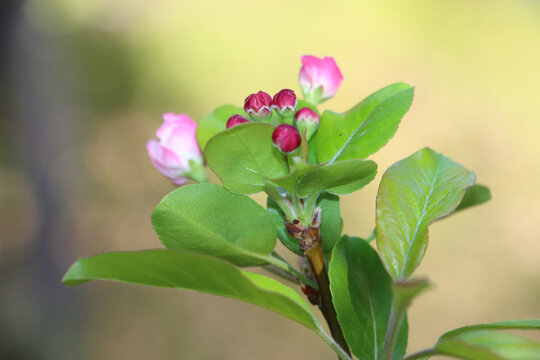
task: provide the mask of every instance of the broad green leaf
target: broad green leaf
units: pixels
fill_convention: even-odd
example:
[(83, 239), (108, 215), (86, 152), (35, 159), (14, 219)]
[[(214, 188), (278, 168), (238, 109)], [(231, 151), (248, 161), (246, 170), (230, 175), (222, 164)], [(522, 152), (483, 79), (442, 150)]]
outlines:
[[(392, 281), (383, 266), (375, 250), (365, 241), (359, 238), (351, 237), (344, 235), (335, 245), (329, 267), (330, 286), (339, 321), (347, 341), (353, 353), (360, 359), (371, 359), (376, 360), (381, 358), (392, 306)], [(406, 351), (407, 341), (407, 324), (405, 320), (400, 330), (394, 353), (393, 359), (401, 359)]]
[(362, 187), (374, 178), (378, 166), (372, 161), (353, 159), (326, 165), (310, 166), (304, 167), (289, 175), (281, 178), (272, 179), (273, 183), (282, 187), (290, 193), (294, 193), (301, 197), (319, 193), (325, 190), (332, 193), (336, 192), (342, 195), (344, 190), (354, 191)]
[(382, 177), (377, 198), (376, 228), (377, 236), (377, 244), (385, 267), (394, 279), (402, 280), (408, 277), (420, 263), (428, 243), (428, 227), (432, 222), (453, 212), (461, 201), (467, 188), (471, 187), (475, 181), (475, 174), (462, 166), (428, 148), (425, 148), (391, 166)]
[(519, 321), (507, 321), (468, 326), (451, 331), (441, 336), (437, 343), (432, 350), (427, 352), (426, 359), (433, 355), (448, 355), (463, 359), (474, 360), (525, 360), (540, 359), (540, 343), (514, 334), (498, 331), (502, 329), (522, 330), (531, 329), (535, 329), (540, 330), (540, 320), (536, 319), (530, 319)]
[(215, 110), (214, 112), (205, 116), (199, 120), (196, 135), (199, 145), (203, 151), (209, 139), (218, 133), (226, 129), (227, 120), (233, 115), (241, 115), (247, 118), (247, 115), (242, 108), (231, 105), (223, 105)]
[(458, 211), (466, 209), (470, 207), (482, 204), (490, 200), (491, 198), (491, 193), (488, 187), (480, 184), (476, 184), (467, 190), (461, 202), (455, 211)]
[[(322, 193), (317, 200), (316, 206), (320, 206), (322, 211), (321, 228), (321, 235), (323, 247), (323, 252), (327, 254), (331, 253), (334, 245), (341, 233), (341, 223), (339, 197), (328, 193)], [(288, 249), (301, 256), (305, 256), (300, 249), (298, 240), (290, 235), (288, 233), (284, 225), (285, 221), (283, 214), (278, 205), (272, 199), (268, 198), (267, 203), (267, 211), (273, 218), (276, 228), (278, 238)]]
[(184, 186), (172, 192), (163, 198), (152, 214), (152, 225), (166, 248), (188, 250), (228, 260), (240, 266), (250, 266), (262, 264), (274, 248), (276, 241), (275, 227), (271, 217), (266, 213), (265, 209), (247, 196), (232, 194), (222, 187), (214, 184), (199, 184)]
[(82, 258), (72, 265), (62, 280), (67, 286), (73, 286), (93, 280), (108, 280), (127, 283), (191, 290), (217, 295), (244, 301), (280, 314), (297, 322), (314, 331), (326, 342), (345, 360), (351, 360), (348, 356), (338, 349), (336, 344), (332, 342), (307, 304), (295, 291), (273, 279), (261, 275), (240, 270), (229, 263), (199, 255), (171, 250), (147, 250), (136, 252), (121, 252), (100, 254), (87, 259)]
[(71, 286), (93, 280), (110, 280), (145, 285), (192, 290), (237, 299), (269, 309), (292, 319), (313, 330), (317, 330), (320, 326), (317, 320), (303, 299), (290, 288), (270, 278), (238, 269), (234, 266), (226, 262), (195, 254), (171, 250), (147, 250), (135, 252), (120, 252), (99, 254), (87, 259), (82, 258), (72, 265), (62, 280), (66, 285)]
[(400, 120), (408, 110), (413, 100), (414, 88), (404, 83), (396, 83), (377, 91), (345, 113), (340, 114), (329, 111), (324, 112), (320, 121), (320, 126), (315, 136), (316, 156), (318, 162), (323, 163), (351, 159), (363, 159), (374, 153), (388, 142), (397, 130)]
[(237, 126), (222, 132), (213, 137), (208, 143), (205, 150), (205, 157), (210, 167), (222, 182), (225, 188), (232, 192), (237, 193), (249, 194), (259, 192), (263, 190), (268, 179), (285, 176), (287, 172), (287, 164), (283, 155), (273, 146), (271, 138), (274, 127), (268, 124), (260, 123), (251, 123)]
[(377, 166), (374, 162), (375, 165), (373, 171), (367, 176), (359, 180), (346, 184), (338, 186), (333, 187), (326, 190), (331, 193), (337, 195), (344, 195), (352, 193), (362, 188), (371, 182), (375, 178), (377, 171)]

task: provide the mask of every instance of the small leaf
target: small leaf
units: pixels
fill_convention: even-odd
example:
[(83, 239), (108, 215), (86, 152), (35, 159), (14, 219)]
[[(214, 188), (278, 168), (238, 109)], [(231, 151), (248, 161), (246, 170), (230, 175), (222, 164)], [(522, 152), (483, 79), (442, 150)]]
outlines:
[(455, 211), (460, 211), (468, 208), (474, 206), (482, 204), (490, 200), (491, 198), (491, 193), (488, 187), (480, 184), (476, 184), (467, 190), (461, 202)]
[(325, 190), (332, 193), (344, 194), (348, 190), (351, 192), (357, 190), (367, 184), (375, 177), (377, 166), (373, 161), (368, 161), (356, 159), (352, 160), (342, 161), (327, 165), (309, 166), (303, 167), (297, 171), (287, 176), (280, 178), (272, 179), (273, 183), (282, 187), (290, 193), (294, 193), (301, 197), (320, 193)]
[(382, 177), (377, 198), (377, 212), (376, 219), (377, 243), (384, 265), (392, 277), (397, 280), (402, 280), (408, 277), (420, 263), (428, 243), (428, 226), (434, 221), (454, 211), (463, 198), (466, 189), (472, 186), (475, 181), (475, 174), (458, 164), (428, 148), (425, 148), (398, 162), (390, 167)]
[(271, 137), (274, 130), (272, 125), (261, 123), (250, 123), (234, 127), (220, 133), (213, 137), (208, 143), (205, 150), (205, 157), (210, 167), (222, 182), (225, 188), (234, 193), (251, 194), (264, 190), (265, 183), (268, 179), (281, 177), (287, 175), (287, 164), (282, 154), (273, 146)]
[(345, 113), (340, 114), (329, 111), (324, 112), (320, 121), (320, 126), (314, 138), (316, 149), (316, 158), (319, 163), (332, 162), (340, 160), (355, 159), (363, 159), (374, 153), (388, 142), (397, 130), (400, 121), (410, 107), (414, 94), (414, 88), (404, 83), (396, 83), (377, 91)]
[[(323, 247), (323, 252), (327, 254), (331, 253), (334, 245), (341, 233), (341, 221), (339, 197), (328, 193), (322, 193), (317, 200), (316, 206), (320, 206), (322, 211), (321, 214), (321, 235)], [(267, 212), (271, 215), (276, 227), (277, 235), (282, 244), (286, 246), (290, 250), (300, 256), (304, 256), (303, 252), (300, 250), (299, 241), (288, 233), (284, 225), (285, 221), (282, 212), (277, 204), (272, 199), (267, 198)]]
[(242, 108), (231, 105), (223, 105), (215, 110), (214, 112), (201, 118), (198, 124), (196, 135), (199, 145), (203, 151), (209, 139), (218, 133), (226, 129), (227, 120), (233, 115), (241, 115), (247, 118), (247, 115)]
[(425, 279), (412, 279), (414, 280), (400, 281), (395, 281), (392, 286), (392, 290), (394, 297), (394, 305), (396, 309), (404, 309), (406, 312), (413, 300), (413, 299), (426, 290), (431, 287), (430, 283)]
[(531, 360), (540, 358), (540, 343), (514, 334), (498, 331), (502, 329), (524, 330), (529, 329), (540, 329), (540, 320), (536, 319), (518, 321), (507, 321), (468, 326), (451, 331), (441, 336), (437, 343), (432, 350), (427, 352), (426, 359), (433, 355), (448, 355), (463, 359), (474, 360)]
[(167, 248), (174, 249), (188, 250), (228, 260), (240, 266), (251, 266), (266, 263), (265, 259), (275, 247), (276, 239), (275, 227), (271, 217), (266, 213), (265, 209), (247, 196), (232, 194), (219, 185), (211, 184), (184, 185), (163, 198), (152, 214), (152, 223), (160, 239)]
[(121, 252), (100, 254), (87, 259), (82, 258), (72, 265), (65, 275), (62, 281), (69, 287), (93, 280), (109, 280), (137, 284), (198, 291), (231, 298), (247, 302), (276, 312), (300, 323), (310, 329), (317, 331), (321, 326), (303, 299), (290, 288), (270, 278), (238, 269), (229, 263), (199, 255), (171, 250), (146, 250), (137, 252)]
[(291, 251), (295, 253), (300, 256), (304, 256), (303, 252), (300, 249), (299, 241), (288, 233), (288, 232), (284, 225), (286, 220), (284, 219), (283, 214), (277, 203), (273, 201), (269, 196), (267, 199), (267, 211), (271, 216), (274, 222), (276, 228), (277, 236), (281, 243), (285, 246)]
[[(359, 238), (350, 237), (345, 235), (339, 240), (335, 246), (329, 266), (330, 286), (339, 321), (347, 341), (353, 353), (360, 359), (380, 359), (381, 357), (392, 306), (392, 282), (374, 249), (365, 241)], [(407, 325), (405, 321), (400, 330), (394, 353), (394, 359), (401, 359), (406, 351), (407, 341)]]

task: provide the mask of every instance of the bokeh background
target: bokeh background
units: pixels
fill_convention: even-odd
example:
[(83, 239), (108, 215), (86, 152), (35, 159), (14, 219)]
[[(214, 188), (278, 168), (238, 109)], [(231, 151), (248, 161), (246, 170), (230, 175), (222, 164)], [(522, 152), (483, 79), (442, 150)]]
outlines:
[(469, 323), (540, 316), (540, 115), (540, 1), (530, 0), (440, 0), (328, 1), (310, 0), (258, 2), (251, 1), (103, 0), (1, 0), (0, 11), (0, 359), (334, 359), (330, 349), (302, 326), (262, 309), (231, 300), (194, 293), (97, 282), (69, 289), (59, 283), (64, 270), (78, 257), (108, 251), (161, 247), (148, 219), (153, 208), (173, 187), (149, 163), (144, 145), (160, 123), (161, 112), (185, 112), (197, 119), (224, 103), (241, 104), (246, 95), (262, 89), (272, 94), (285, 87), (299, 90), (296, 80), (302, 54), (335, 57), (346, 79), (336, 97), (323, 106), (343, 112), (372, 91), (396, 81), (404, 81), (417, 85), (415, 101), (394, 139), (372, 158), (379, 163), (380, 175), (360, 193), (343, 197), (345, 233), (367, 236), (373, 228), (375, 195), (381, 174), (392, 163), (427, 145), (476, 171), (480, 182), (492, 187), (493, 201), (432, 225), (429, 249), (417, 274), (428, 276), (437, 286), (417, 300), (410, 311), (410, 352), (431, 346), (442, 332)]

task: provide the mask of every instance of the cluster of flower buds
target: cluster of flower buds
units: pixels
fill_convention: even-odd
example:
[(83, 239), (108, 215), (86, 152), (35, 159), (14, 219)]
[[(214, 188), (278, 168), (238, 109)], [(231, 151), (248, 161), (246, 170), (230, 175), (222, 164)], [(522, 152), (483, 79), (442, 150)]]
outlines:
[[(303, 107), (297, 110), (298, 100), (293, 90), (284, 89), (275, 94), (273, 98), (266, 92), (260, 91), (247, 97), (244, 103), (244, 110), (250, 119), (238, 114), (230, 117), (226, 124), (226, 129), (253, 121), (280, 122), (272, 134), (272, 140), (275, 147), (285, 154), (291, 154), (297, 151), (303, 141), (309, 141), (316, 131), (319, 125), (319, 117), (316, 111), (309, 107)], [(201, 151), (195, 136), (197, 125), (188, 115), (182, 114), (167, 113), (163, 115), (164, 122), (155, 134), (160, 140), (150, 140), (147, 144), (147, 150), (150, 158), (155, 167), (176, 185), (183, 185), (189, 179), (201, 182), (206, 180)], [(328, 57), (320, 58), (314, 56), (306, 55), (301, 58), (302, 64), (299, 75), (299, 81), (305, 100), (312, 105), (316, 105), (334, 95), (338, 89), (343, 79), (340, 70), (333, 58)], [(274, 111), (279, 115), (278, 120), (272, 117)]]
[[(284, 89), (276, 93), (272, 99), (270, 95), (262, 91), (250, 95), (245, 99), (244, 108), (245, 112), (255, 121), (265, 120), (271, 118), (273, 108), (284, 120), (294, 117), (294, 126), (286, 123), (277, 126), (272, 136), (273, 143), (275, 147), (285, 154), (290, 154), (296, 151), (300, 146), (302, 139), (302, 134), (305, 134), (306, 140), (310, 139), (318, 128), (319, 120), (318, 114), (307, 106), (296, 111), (298, 101), (296, 95), (292, 89)], [(234, 115), (227, 121), (227, 128), (241, 124), (250, 121), (240, 115)]]

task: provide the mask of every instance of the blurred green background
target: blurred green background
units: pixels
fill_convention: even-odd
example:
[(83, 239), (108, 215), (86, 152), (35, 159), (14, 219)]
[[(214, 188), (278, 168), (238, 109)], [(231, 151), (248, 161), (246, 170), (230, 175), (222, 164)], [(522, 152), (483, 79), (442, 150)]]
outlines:
[(68, 290), (59, 283), (64, 270), (78, 257), (106, 251), (161, 247), (148, 219), (153, 208), (172, 187), (150, 164), (144, 146), (161, 122), (161, 112), (184, 112), (198, 119), (223, 103), (241, 104), (246, 95), (262, 89), (272, 94), (285, 87), (298, 91), (297, 78), (301, 55), (334, 56), (345, 78), (336, 98), (323, 105), (342, 112), (372, 91), (401, 80), (416, 85), (416, 98), (394, 139), (372, 158), (379, 163), (379, 177), (361, 192), (342, 198), (346, 233), (367, 236), (374, 226), (374, 206), (378, 180), (388, 165), (427, 145), (476, 171), (480, 182), (492, 187), (493, 201), (431, 226), (429, 250), (417, 274), (428, 275), (437, 286), (414, 303), (410, 313), (409, 351), (430, 347), (442, 332), (469, 323), (540, 316), (540, 140), (540, 115), (540, 1), (530, 0), (498, 0), (272, 1), (80, 0), (1, 0), (0, 11), (0, 359), (334, 359), (330, 349), (306, 329), (273, 313), (234, 301), (200, 294), (106, 283), (92, 283)]

